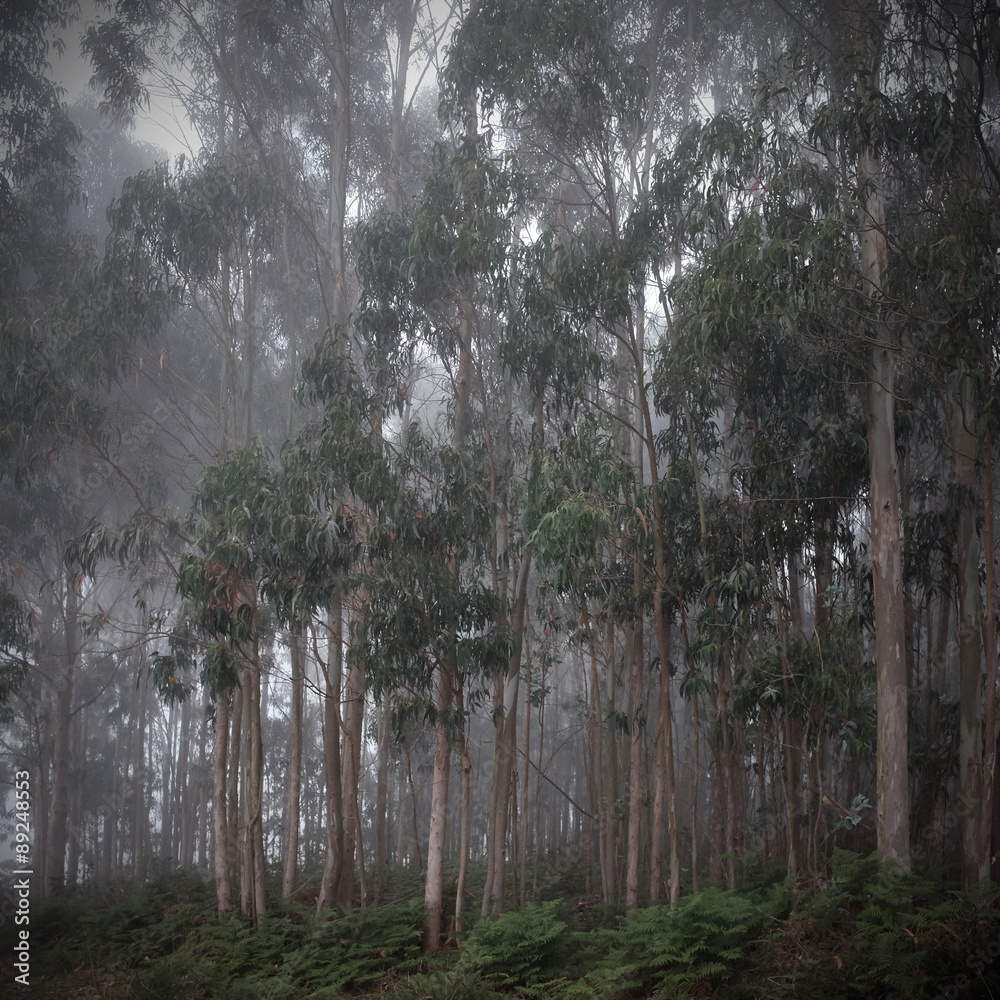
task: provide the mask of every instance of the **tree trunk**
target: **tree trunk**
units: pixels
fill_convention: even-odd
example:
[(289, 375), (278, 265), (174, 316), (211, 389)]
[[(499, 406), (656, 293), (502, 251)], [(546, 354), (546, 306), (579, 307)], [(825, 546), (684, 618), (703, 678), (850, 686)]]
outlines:
[[(263, 847), (263, 756), (261, 722), (261, 682), (258, 643), (255, 631), (242, 673), (244, 690), (243, 699), (243, 726), (241, 862), (241, 910), (256, 928), (265, 914), (265, 863)], [(244, 592), (241, 596), (242, 602), (253, 607), (253, 617), (256, 622), (256, 595)]]
[(515, 586), (515, 601), (511, 623), (512, 650), (503, 684), (501, 709), (502, 714), (495, 728), (495, 743), (493, 781), (497, 793), (492, 798), (493, 811), (490, 820), (490, 834), (488, 846), (492, 879), (484, 892), (483, 915), (497, 916), (503, 911), (508, 823), (513, 782), (514, 760), (516, 753), (516, 723), (520, 675), (523, 651), (528, 579), (532, 560), (530, 549), (526, 549), (522, 556)]
[(985, 612), (983, 620), (983, 641), (986, 663), (984, 722), (983, 774), (981, 791), (982, 801), (978, 835), (979, 839), (977, 854), (985, 868), (980, 877), (990, 877), (991, 857), (991, 844), (996, 832), (995, 828), (997, 739), (996, 732), (997, 710), (997, 578), (995, 560), (995, 525), (996, 509), (994, 500), (992, 443), (991, 434), (987, 430), (983, 445), (984, 467), (982, 472), (984, 499), (984, 522), (983, 537), (985, 553)]
[(376, 800), (376, 834), (374, 903), (381, 904), (387, 886), (389, 845), (389, 788), (388, 763), (390, 748), (390, 729), (389, 718), (391, 713), (390, 702), (388, 698), (379, 706), (378, 717), (377, 775)]
[(338, 589), (332, 599), (329, 620), (329, 645), (327, 662), (324, 669), (325, 683), (323, 738), (326, 799), (326, 859), (320, 893), (316, 907), (333, 906), (340, 882), (343, 863), (343, 797), (341, 780), (340, 713), (343, 625), (342, 598)]
[(227, 817), (228, 795), (227, 781), (230, 719), (230, 700), (228, 691), (222, 691), (216, 696), (213, 768), (213, 861), (216, 884), (218, 917), (223, 918), (233, 909), (232, 864), (230, 854), (229, 822)]
[(339, 884), (336, 890), (335, 900), (340, 906), (349, 907), (353, 898), (355, 875), (355, 864), (363, 866), (363, 856), (360, 847), (360, 817), (358, 809), (361, 751), (363, 732), (365, 676), (364, 664), (352, 658), (343, 695), (342, 723), (344, 739), (344, 751), (341, 758), (341, 774), (343, 830), (342, 864)]
[(284, 833), (284, 856), (282, 886), (282, 897), (287, 903), (292, 897), (295, 890), (299, 844), (300, 809), (303, 748), (304, 672), (305, 656), (303, 626), (297, 623), (291, 632), (289, 648), (291, 663), (291, 693), (289, 746)]
[(435, 736), (430, 825), (425, 892), (425, 947), (433, 954), (440, 949), (441, 937), (443, 894), (443, 865), (447, 828), (450, 775), (450, 746), (445, 720), (452, 707), (453, 699), (452, 671), (450, 665), (441, 664), (438, 668), (436, 707), (438, 716), (435, 722)]
[[(905, 869), (909, 869), (909, 799), (907, 757), (907, 697), (905, 613), (901, 569), (900, 516), (895, 439), (895, 347), (877, 306), (887, 259), (884, 201), (881, 186), (882, 167), (874, 148), (863, 139), (857, 166), (857, 182), (861, 211), (861, 292), (871, 300), (876, 344), (871, 353), (867, 398), (871, 526), (874, 601), (878, 739), (877, 750), (877, 816), (878, 848), (885, 859), (895, 859)], [(857, 86), (862, 108), (868, 107), (878, 90), (878, 61), (882, 32), (878, 5), (870, 0), (859, 12), (859, 31), (863, 52)]]
[(148, 833), (148, 806), (145, 787), (147, 770), (145, 760), (146, 754), (147, 694), (148, 678), (144, 652), (140, 657), (140, 678), (137, 686), (138, 712), (135, 740), (136, 747), (133, 753), (133, 794), (135, 810), (135, 820), (133, 832), (133, 875), (138, 878), (144, 877), (145, 871), (147, 846), (149, 842)]
[(983, 743), (980, 710), (982, 702), (982, 631), (979, 574), (979, 548), (976, 530), (976, 462), (977, 444), (971, 380), (968, 373), (963, 373), (952, 406), (951, 420), (952, 428), (953, 474), (958, 500), (956, 547), (958, 590), (959, 742), (960, 823), (961, 831), (963, 883), (967, 888), (989, 873), (989, 857), (980, 857), (978, 828), (982, 819), (982, 759)]
[[(877, 678), (877, 772), (878, 804), (877, 810), (878, 848), (885, 858), (896, 859), (904, 869), (909, 869), (909, 805), (907, 759), (907, 699), (905, 651), (905, 612), (902, 589), (899, 502), (897, 486), (894, 409), (894, 354), (885, 334), (880, 345), (872, 351), (867, 407), (870, 478), (870, 498), (875, 620), (875, 651)], [(870, 190), (878, 169), (877, 161), (866, 151), (859, 162), (859, 186), (864, 192), (869, 222), (862, 231), (862, 256), (865, 281), (872, 295), (876, 294), (885, 251), (880, 193)]]
[(45, 860), (46, 882), (42, 889), (45, 894), (60, 894), (65, 887), (65, 862), (69, 800), (70, 743), (74, 680), (77, 652), (77, 619), (78, 601), (74, 582), (67, 574), (64, 614), (64, 654), (56, 663), (55, 703), (50, 812), (45, 845)]
[(470, 849), (471, 827), (471, 780), (472, 764), (468, 746), (468, 737), (464, 715), (464, 696), (460, 688), (457, 693), (458, 709), (462, 719), (459, 734), (459, 744), (462, 767), (461, 785), (462, 795), (461, 821), (459, 855), (459, 869), (456, 887), (454, 933), (456, 939), (460, 939), (462, 932), (462, 918), (464, 910), (464, 896)]
[[(629, 767), (629, 811), (627, 849), (626, 888), (626, 907), (631, 911), (639, 906), (640, 824), (642, 814), (643, 789), (642, 778), (643, 737), (645, 729), (645, 695), (643, 683), (644, 652), (641, 613), (636, 620), (633, 627), (629, 698), (629, 728), (630, 744)], [(642, 583), (641, 576), (643, 568), (637, 559), (633, 564), (634, 590), (637, 599)]]

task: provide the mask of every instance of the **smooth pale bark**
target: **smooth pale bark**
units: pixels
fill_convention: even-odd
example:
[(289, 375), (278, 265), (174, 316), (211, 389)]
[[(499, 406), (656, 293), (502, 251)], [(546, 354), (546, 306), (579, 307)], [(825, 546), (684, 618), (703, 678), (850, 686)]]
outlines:
[(250, 837), (251, 822), (250, 813), (251, 806), (248, 795), (251, 780), (249, 770), (251, 753), (249, 744), (252, 731), (251, 713), (252, 709), (252, 681), (248, 664), (244, 664), (240, 672), (240, 684), (243, 694), (241, 709), (242, 720), (241, 727), (242, 748), (241, 753), (239, 838), (240, 878), (240, 909), (242, 914), (254, 923), (253, 914), (254, 893), (252, 843)]
[(199, 736), (197, 793), (198, 807), (197, 827), (198, 849), (197, 865), (201, 868), (209, 868), (209, 805), (211, 793), (207, 776), (208, 772), (207, 739), (207, 704), (203, 704), (198, 729)]
[(160, 836), (159, 853), (162, 858), (170, 858), (174, 856), (174, 842), (173, 838), (175, 813), (174, 776), (176, 765), (175, 742), (175, 725), (177, 705), (173, 700), (166, 708), (167, 715), (166, 724), (166, 742), (161, 761), (162, 775), (160, 810)]
[(435, 735), (430, 823), (425, 891), (425, 946), (432, 954), (439, 950), (441, 943), (443, 892), (443, 864), (447, 827), (451, 750), (444, 718), (453, 706), (452, 669), (443, 665), (438, 668), (436, 704), (438, 717), (435, 723)]
[(523, 651), (528, 579), (532, 560), (530, 548), (523, 553), (515, 586), (515, 603), (511, 620), (512, 649), (502, 687), (501, 707), (502, 715), (495, 729), (495, 742), (493, 784), (496, 791), (493, 801), (489, 841), (491, 881), (486, 886), (483, 903), (483, 915), (497, 916), (503, 911), (506, 868), (506, 850), (511, 798), (515, 788), (513, 779), (516, 750), (516, 725), (519, 685)]
[(74, 745), (73, 756), (75, 765), (71, 770), (71, 785), (68, 836), (68, 852), (66, 876), (66, 888), (71, 889), (76, 888), (81, 851), (84, 846), (81, 842), (86, 833), (83, 826), (82, 793), (86, 781), (87, 713), (85, 711), (79, 714), (74, 731)]
[[(641, 618), (637, 618), (633, 628), (629, 697), (629, 731), (630, 743), (629, 766), (629, 810), (626, 871), (626, 907), (633, 911), (639, 904), (640, 831), (642, 814), (643, 788), (642, 777), (643, 737), (645, 729), (645, 695), (643, 685), (644, 649)], [(634, 564), (634, 587), (637, 595), (641, 587), (641, 568), (637, 560)]]
[(146, 794), (146, 734), (148, 674), (145, 668), (145, 658), (143, 654), (140, 658), (140, 678), (137, 687), (137, 721), (132, 769), (132, 789), (135, 809), (132, 846), (133, 876), (142, 877), (145, 873), (148, 838), (148, 804)]
[(784, 613), (780, 603), (780, 590), (772, 543), (768, 533), (765, 538), (771, 586), (771, 597), (782, 667), (782, 744), (783, 754), (782, 785), (784, 793), (787, 842), (787, 868), (789, 878), (795, 880), (799, 874), (801, 856), (800, 852), (797, 802), (799, 778), (798, 741), (798, 727), (792, 712), (791, 670), (788, 658)]
[(228, 795), (227, 814), (229, 845), (230, 879), (234, 888), (239, 882), (241, 859), (240, 823), (241, 819), (241, 787), (240, 776), (243, 740), (242, 736), (244, 713), (243, 707), (245, 692), (242, 686), (237, 685), (234, 690), (230, 720), (230, 741), (228, 754), (227, 797)]
[[(645, 652), (643, 617), (641, 598), (645, 569), (642, 553), (644, 539), (635, 538), (630, 545), (634, 548), (632, 559), (633, 568), (632, 595), (636, 612), (629, 637), (630, 659), (629, 667), (628, 728), (630, 741), (629, 764), (629, 806), (626, 855), (626, 905), (629, 910), (638, 908), (642, 825), (645, 794), (643, 783), (644, 734), (646, 729), (644, 680)], [(635, 431), (636, 442), (633, 454), (633, 431), (630, 427), (623, 435), (623, 460), (631, 458), (637, 487), (641, 488), (643, 481), (643, 463), (640, 431)], [(645, 303), (637, 300), (634, 318), (632, 342), (634, 350), (633, 358), (641, 358), (645, 351)], [(642, 428), (641, 409), (633, 397), (629, 410), (638, 428)], [(657, 8), (650, 45), (654, 47), (658, 44), (661, 15)], [(647, 130), (646, 159), (643, 172), (644, 182), (648, 183), (649, 130)], [(654, 72), (649, 99), (652, 106), (655, 96), (656, 76)], [(641, 383), (633, 386), (633, 396), (642, 390)], [(663, 708), (663, 689), (657, 708)], [(655, 56), (650, 62), (655, 70)]]
[(361, 749), (364, 711), (365, 672), (363, 663), (355, 658), (350, 664), (343, 692), (342, 723), (344, 741), (341, 759), (341, 785), (343, 797), (342, 813), (343, 819), (343, 859), (339, 884), (335, 891), (335, 901), (343, 907), (350, 907), (354, 891), (355, 865), (363, 866), (363, 853), (361, 849), (360, 820), (358, 809), (358, 787), (360, 775)]
[(396, 0), (394, 7), (396, 46), (395, 71), (392, 92), (392, 113), (390, 131), (389, 162), (386, 187), (387, 205), (390, 212), (398, 212), (402, 206), (402, 155), (404, 142), (405, 108), (409, 62), (419, 0)]
[[(352, 76), (350, 22), (344, 0), (332, 0), (328, 7), (331, 20), (327, 55), (329, 69), (328, 116), (330, 127), (327, 138), (330, 170), (328, 196), (328, 246), (330, 283), (329, 320), (332, 331), (342, 331), (348, 321), (349, 301), (345, 240), (350, 166), (352, 121), (351, 114)], [(354, 850), (357, 837), (353, 816), (357, 799), (354, 757), (347, 739), (343, 754), (340, 748), (342, 721), (340, 706), (342, 678), (343, 598), (338, 594), (334, 616), (337, 625), (332, 630), (325, 706), (324, 757), (327, 786), (327, 856), (318, 906), (349, 902), (353, 892)], [(360, 739), (356, 752), (360, 755)], [(360, 708), (363, 718), (363, 700)]]
[(530, 632), (523, 639), (525, 650), (523, 655), (526, 662), (526, 670), (523, 700), (524, 711), (523, 740), (518, 752), (524, 764), (519, 785), (520, 799), (520, 808), (518, 816), (518, 844), (517, 869), (520, 885), (518, 904), (523, 909), (527, 900), (527, 862), (529, 819), (529, 795), (530, 783), (528, 779), (527, 767), (531, 760), (531, 701), (532, 687), (530, 642)]
[[(446, 721), (453, 708), (455, 691), (461, 682), (457, 659), (457, 634), (454, 623), (450, 623), (446, 654), (436, 665), (437, 680), (434, 760), (425, 888), (425, 947), (432, 953), (439, 951), (441, 940), (444, 872), (443, 867), (447, 836), (451, 751)], [(459, 362), (455, 380), (455, 404), (452, 445), (456, 453), (463, 454), (466, 450), (471, 412), (470, 401), (473, 363), (472, 344), (476, 323), (471, 288), (464, 282), (459, 291)], [(461, 566), (453, 553), (448, 555), (448, 564), (452, 585), (456, 592), (459, 588)], [(475, 121), (474, 116), (470, 114), (473, 129)]]
[(730, 651), (724, 647), (719, 652), (716, 674), (716, 712), (721, 734), (722, 744), (719, 759), (722, 772), (724, 801), (724, 860), (727, 888), (736, 889), (736, 869), (738, 809), (735, 786), (735, 766), (733, 740), (732, 720), (728, 702), (731, 674), (729, 659)]
[(215, 725), (213, 765), (213, 863), (217, 895), (217, 911), (220, 919), (233, 909), (233, 885), (231, 875), (230, 842), (227, 816), (228, 794), (227, 781), (230, 717), (230, 706), (229, 691), (224, 691), (217, 695), (215, 703)]
[(326, 664), (323, 668), (325, 684), (324, 699), (323, 748), (325, 787), (326, 845), (326, 858), (320, 892), (317, 901), (317, 909), (333, 905), (341, 877), (343, 862), (343, 795), (341, 781), (340, 704), (342, 680), (342, 656), (343, 624), (342, 601), (339, 591), (335, 591), (331, 604), (329, 619), (329, 650)]
[(49, 894), (62, 892), (65, 886), (65, 874), (69, 796), (70, 744), (75, 669), (77, 656), (77, 624), (78, 602), (74, 581), (67, 576), (64, 612), (64, 650), (56, 665), (55, 701), (50, 812), (45, 841), (45, 867), (46, 877), (42, 893)]
[(258, 640), (256, 632), (256, 593), (246, 586), (240, 598), (253, 609), (254, 633), (247, 652), (244, 672), (246, 690), (244, 694), (243, 814), (242, 837), (241, 898), (243, 912), (256, 928), (264, 917), (266, 908), (265, 887), (266, 866), (263, 842), (263, 775), (264, 769), (261, 718), (261, 675)]
[[(604, 736), (604, 797), (603, 804), (606, 836), (603, 843), (605, 867), (608, 879), (608, 902), (618, 902), (622, 880), (619, 862), (618, 840), (621, 817), (616, 807), (621, 798), (620, 790), (621, 780), (619, 750), (620, 734), (615, 727), (609, 727)], [(617, 717), (616, 697), (618, 685), (617, 678), (617, 654), (616, 645), (617, 629), (615, 623), (609, 620), (604, 630), (605, 647), (604, 662), (605, 711), (601, 715), (602, 720), (612, 719)], [(613, 584), (609, 589), (608, 605), (613, 606), (616, 588)]]
[(612, 838), (609, 823), (608, 797), (606, 790), (607, 771), (604, 762), (604, 722), (605, 712), (600, 693), (600, 683), (597, 667), (597, 643), (594, 625), (585, 596), (581, 594), (581, 611), (580, 618), (587, 640), (589, 656), (589, 716), (588, 720), (589, 784), (591, 811), (597, 822), (597, 854), (601, 877), (601, 893), (603, 902), (612, 902), (614, 898), (614, 869), (609, 863), (608, 841)]
[[(866, 403), (869, 456), (869, 488), (874, 602), (878, 740), (877, 749), (877, 847), (885, 859), (894, 859), (906, 870), (910, 865), (907, 748), (907, 695), (905, 613), (901, 565), (901, 532), (895, 428), (895, 346), (878, 310), (883, 274), (888, 263), (881, 162), (872, 146), (863, 141), (857, 162), (857, 184), (860, 207), (861, 292), (871, 300), (874, 328), (867, 333), (877, 341), (870, 354)], [(862, 109), (868, 107), (878, 89), (878, 52), (881, 46), (881, 12), (877, 3), (869, 2), (856, 12), (862, 59), (857, 87)]]
[(301, 625), (296, 625), (290, 636), (289, 646), (291, 665), (291, 701), (289, 719), (290, 730), (285, 811), (282, 898), (287, 902), (294, 895), (299, 847), (300, 808), (303, 750), (304, 672), (305, 659), (304, 638)]
[(373, 889), (374, 903), (381, 903), (386, 887), (388, 874), (389, 812), (389, 792), (388, 763), (390, 748), (389, 717), (391, 713), (390, 703), (387, 698), (379, 707), (377, 724), (378, 728), (377, 759), (375, 881)]
[(454, 926), (454, 935), (458, 938), (462, 932), (462, 922), (464, 907), (465, 888), (469, 857), (471, 836), (471, 784), (472, 762), (468, 747), (467, 725), (464, 718), (464, 696), (460, 688), (456, 693), (458, 711), (462, 720), (459, 736), (459, 749), (462, 766), (461, 785), (462, 794), (459, 854), (459, 868), (456, 887)]
[(329, 62), (329, 92), (328, 96), (330, 129), (328, 139), (330, 170), (328, 207), (330, 279), (332, 284), (330, 307), (331, 326), (335, 329), (345, 322), (348, 314), (348, 294), (345, 255), (345, 237), (351, 130), (350, 106), (352, 82), (351, 74), (349, 21), (344, 0), (330, 0), (329, 9), (332, 20), (329, 47), (327, 51)]
[[(645, 431), (644, 439), (646, 444), (651, 483), (654, 487), (651, 493), (655, 531), (655, 558), (654, 617), (658, 653), (661, 665), (669, 664), (669, 636), (664, 613), (664, 601), (667, 577), (665, 550), (666, 545), (664, 519), (659, 493), (656, 487), (659, 481), (654, 435), (648, 403), (645, 394), (645, 375), (642, 365), (637, 362), (638, 392)], [(664, 702), (663, 737), (664, 759), (664, 781), (667, 810), (667, 831), (670, 843), (670, 905), (676, 907), (680, 892), (680, 863), (677, 833), (676, 792), (673, 737), (673, 707), (668, 683)]]
[(196, 800), (197, 788), (193, 781), (190, 772), (191, 740), (191, 700), (186, 697), (182, 703), (181, 710), (180, 754), (178, 765), (178, 781), (176, 782), (178, 794), (178, 807), (180, 819), (178, 863), (183, 866), (192, 866), (194, 858), (194, 851)]
[[(873, 579), (874, 588), (878, 739), (877, 756), (877, 813), (878, 847), (884, 858), (897, 860), (903, 867), (909, 869), (909, 799), (907, 765), (907, 684), (905, 654), (905, 613), (902, 584), (899, 503), (896, 479), (896, 458), (894, 416), (894, 353), (887, 342), (872, 350), (867, 398)], [(870, 189), (865, 197), (870, 223), (862, 230), (862, 262), (866, 282), (874, 291), (886, 256), (881, 197)], [(870, 185), (878, 169), (870, 153), (863, 153), (859, 165), (859, 185), (863, 191)]]

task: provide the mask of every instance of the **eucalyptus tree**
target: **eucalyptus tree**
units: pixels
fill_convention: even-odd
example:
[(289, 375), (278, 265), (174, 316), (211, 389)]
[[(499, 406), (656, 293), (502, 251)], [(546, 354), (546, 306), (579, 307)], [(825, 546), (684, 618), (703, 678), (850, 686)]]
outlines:
[[(52, 689), (51, 733), (38, 743), (50, 757), (39, 761), (39, 829), (44, 830), (43, 891), (60, 887), (76, 873), (66, 872), (67, 844), (72, 867), (78, 845), (71, 829), (71, 728), (80, 708), (73, 695), (76, 669), (87, 650), (79, 632), (79, 618), (89, 611), (76, 569), (63, 565), (61, 547), (109, 495), (92, 463), (117, 447), (124, 429), (120, 382), (144, 336), (155, 337), (174, 298), (171, 289), (150, 280), (150, 260), (140, 249), (113, 244), (100, 256), (90, 241), (72, 232), (73, 208), (91, 179), (76, 172), (78, 156), (88, 153), (95, 137), (80, 133), (61, 104), (59, 90), (44, 76), (50, 35), (69, 26), (72, 10), (59, 4), (27, 5), (5, 14), (2, 132), (0, 269), (3, 275), (0, 315), (3, 343), (3, 481), (5, 521), (27, 514), (13, 555), (21, 583), (38, 582), (35, 569), (51, 580), (61, 608), (39, 594), (23, 593), (48, 640), (58, 631), (64, 637), (65, 655), (39, 662), (44, 646), (29, 647), (23, 628), (28, 616), (5, 588), (6, 622), (12, 634), (6, 641), (19, 680), (29, 667), (48, 673)], [(47, 498), (31, 512), (24, 509), (25, 489)], [(51, 517), (58, 529), (39, 533), (44, 517)]]
[[(739, 116), (727, 113), (692, 129), (675, 169), (661, 177), (664, 217), (685, 219), (684, 239), (698, 265), (678, 287), (680, 346), (693, 366), (742, 345), (748, 356), (732, 369), (743, 442), (734, 471), (745, 497), (783, 504), (789, 536), (806, 526), (816, 566), (815, 614), (816, 654), (830, 653), (835, 623), (831, 589), (835, 550), (854, 560), (851, 524), (867, 488), (875, 563), (874, 605), (868, 606), (865, 581), (840, 577), (853, 592), (874, 643), (879, 672), (879, 847), (905, 865), (910, 851), (906, 783), (905, 655), (911, 644), (903, 601), (912, 583), (902, 577), (895, 442), (905, 439), (886, 389), (912, 390), (914, 379), (899, 380), (899, 373), (920, 371), (919, 379), (942, 386), (952, 358), (924, 338), (937, 317), (992, 309), (982, 286), (956, 294), (980, 260), (975, 249), (955, 272), (931, 284), (915, 275), (940, 236), (941, 203), (931, 192), (943, 166), (937, 151), (954, 138), (952, 119), (928, 120), (928, 108), (950, 106), (952, 84), (935, 56), (919, 62), (908, 38), (868, 7), (820, 52), (823, 77), (809, 77), (809, 63), (779, 65), (779, 81), (760, 89), (759, 103)], [(794, 586), (788, 592), (793, 630), (787, 632), (778, 602), (772, 616), (783, 661), (803, 625)], [(802, 759), (790, 748), (784, 778), (790, 837)], [(874, 53), (884, 45), (886, 65), (911, 75), (911, 90), (878, 83)], [(806, 686), (798, 722), (784, 731), (786, 747), (803, 746), (811, 718), (804, 709), (815, 697)], [(776, 570), (787, 559), (789, 580), (802, 536), (776, 565), (768, 538), (768, 574), (775, 594), (781, 585)], [(995, 726), (979, 670), (971, 701), (987, 725)], [(794, 679), (783, 665), (782, 712), (794, 714)], [(796, 397), (807, 384), (817, 407), (796, 411)], [(869, 466), (863, 467), (862, 423), (867, 423)], [(864, 400), (846, 390), (859, 379), (868, 387)], [(810, 829), (814, 828), (816, 805), (810, 776)], [(950, 232), (963, 233), (965, 226), (948, 217)], [(822, 749), (816, 748), (812, 774), (821, 765)], [(887, 232), (898, 252), (887, 250)], [(826, 369), (819, 383), (811, 372)], [(790, 841), (789, 866), (796, 864)], [(829, 413), (845, 415), (831, 424)]]
[[(488, 342), (485, 334), (505, 299), (509, 279), (508, 262), (518, 189), (512, 163), (488, 157), (483, 137), (469, 130), (453, 146), (441, 143), (436, 154), (436, 167), (406, 216), (383, 215), (366, 228), (360, 261), (364, 293), (358, 316), (358, 329), (371, 346), (377, 386), (392, 387), (395, 383), (394, 368), (421, 349), (434, 351), (452, 382), (454, 397), (447, 460), (441, 456), (442, 473), (428, 473), (430, 482), (442, 474), (471, 489), (486, 439), (478, 436), (473, 422), (476, 402), (475, 372)], [(441, 917), (444, 854), (452, 735), (463, 736), (447, 721), (454, 711), (460, 715), (464, 667), (459, 661), (461, 623), (457, 619), (446, 630), (449, 639), (434, 670), (435, 755), (427, 881), (428, 947), (438, 948)], [(469, 574), (475, 577), (480, 542), (471, 526), (469, 541), (451, 533), (441, 541), (455, 596), (463, 592)], [(460, 494), (446, 493), (440, 503), (460, 507)], [(463, 781), (467, 787), (467, 762), (463, 760)]]

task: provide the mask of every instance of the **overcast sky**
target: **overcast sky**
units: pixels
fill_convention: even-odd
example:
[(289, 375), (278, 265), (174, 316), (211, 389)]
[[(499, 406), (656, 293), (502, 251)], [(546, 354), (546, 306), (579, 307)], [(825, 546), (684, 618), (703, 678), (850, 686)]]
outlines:
[[(80, 40), (89, 23), (106, 19), (111, 15), (106, 11), (97, 11), (92, 0), (80, 0), (80, 16), (63, 32), (59, 33), (65, 45), (64, 53), (61, 57), (55, 47), (50, 48), (51, 77), (65, 88), (64, 100), (70, 108), (82, 97), (88, 94), (97, 102), (102, 96), (90, 87), (91, 67), (80, 51)], [(183, 108), (157, 87), (154, 79), (150, 78), (144, 81), (150, 92), (150, 105), (136, 116), (134, 133), (136, 138), (160, 147), (173, 159), (180, 153), (190, 154), (196, 152), (197, 136), (186, 127)]]

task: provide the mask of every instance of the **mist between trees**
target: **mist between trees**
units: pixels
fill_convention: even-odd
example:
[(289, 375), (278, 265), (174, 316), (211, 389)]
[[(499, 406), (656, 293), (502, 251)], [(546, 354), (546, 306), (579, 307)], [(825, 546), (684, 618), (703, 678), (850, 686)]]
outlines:
[[(29, 4), (5, 16), (0, 193), (0, 390), (3, 781), (30, 772), (38, 886), (47, 894), (173, 862), (212, 870), (221, 915), (236, 907), (258, 924), (279, 873), (281, 895), (341, 908), (383, 900), (390, 871), (420, 871), (431, 951), (475, 908), (486, 915), (562, 892), (634, 907), (717, 883), (735, 888), (749, 866), (781, 866), (795, 879), (823, 876), (835, 846), (945, 867), (966, 886), (997, 873), (997, 600), (994, 478), (1000, 219), (997, 128), (1000, 22), (995, 2), (653, 3), (515, 0), (470, 3), (153, 3), (103, 7), (82, 36), (100, 105), (67, 108), (45, 74), (50, 39), (73, 29), (73, 4)], [(130, 121), (154, 83), (182, 100), (202, 150), (170, 162), (131, 138)]]

